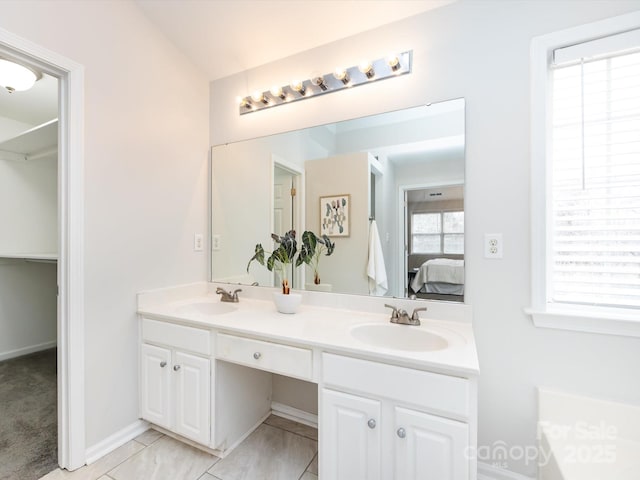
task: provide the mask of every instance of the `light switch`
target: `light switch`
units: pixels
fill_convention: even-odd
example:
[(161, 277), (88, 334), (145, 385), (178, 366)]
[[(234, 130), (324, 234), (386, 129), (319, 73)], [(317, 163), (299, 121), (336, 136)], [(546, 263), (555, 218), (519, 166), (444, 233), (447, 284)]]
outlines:
[(211, 247), (213, 251), (219, 251), (221, 248), (221, 235), (217, 234), (216, 235), (212, 235), (212, 245)]
[(204, 244), (203, 238), (203, 234), (197, 233), (195, 234), (194, 235), (194, 251), (198, 252), (203, 251), (203, 242)]

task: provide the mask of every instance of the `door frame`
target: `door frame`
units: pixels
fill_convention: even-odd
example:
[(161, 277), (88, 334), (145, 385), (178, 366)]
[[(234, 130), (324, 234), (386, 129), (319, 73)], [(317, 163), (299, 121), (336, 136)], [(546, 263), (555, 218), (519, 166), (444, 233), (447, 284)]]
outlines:
[[(294, 178), (293, 184), (296, 191), (296, 199), (294, 203), (298, 210), (296, 213), (294, 207), (294, 223), (301, 226), (305, 226), (305, 173), (304, 168), (280, 157), (276, 154), (271, 154), (270, 183), (270, 228), (272, 233), (274, 226), (274, 190), (275, 168), (279, 168), (292, 174)], [(306, 276), (305, 271), (306, 264), (293, 270), (294, 282), (294, 289), (303, 290)], [(297, 231), (297, 241), (300, 242), (302, 233), (301, 231)]]
[(58, 78), (59, 82), (58, 181), (58, 264), (57, 271), (58, 293), (57, 329), (58, 395), (58, 462), (60, 467), (73, 470), (85, 465), (84, 317), (84, 209), (83, 205), (84, 191), (84, 66), (65, 57), (0, 28), (0, 55), (10, 60), (16, 60)]
[(428, 182), (416, 184), (407, 184), (399, 185), (398, 190), (398, 207), (398, 239), (399, 263), (398, 274), (400, 297), (404, 298), (409, 296), (408, 274), (408, 263), (407, 261), (409, 253), (408, 248), (408, 239), (409, 233), (407, 229), (408, 222), (404, 220), (408, 214), (405, 200), (407, 191), (427, 189), (432, 188), (464, 185), (464, 180), (451, 180), (444, 182)]

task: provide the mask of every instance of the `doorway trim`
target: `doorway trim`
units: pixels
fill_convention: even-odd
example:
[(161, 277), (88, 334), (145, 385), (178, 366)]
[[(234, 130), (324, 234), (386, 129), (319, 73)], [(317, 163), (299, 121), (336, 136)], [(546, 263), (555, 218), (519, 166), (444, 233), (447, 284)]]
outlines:
[(65, 57), (0, 28), (0, 54), (7, 59), (13, 59), (42, 71), (59, 79), (58, 178), (58, 310), (57, 315), (58, 377), (58, 462), (63, 469), (74, 470), (85, 464), (85, 410), (84, 377), (84, 212), (83, 204), (84, 192), (83, 166), (84, 157), (84, 66)]
[(456, 180), (433, 182), (429, 182), (417, 184), (413, 184), (399, 185), (398, 190), (399, 197), (398, 206), (398, 226), (399, 264), (398, 273), (400, 296), (404, 298), (406, 289), (406, 297), (410, 296), (408, 281), (408, 239), (409, 233), (407, 229), (406, 215), (408, 206), (406, 203), (406, 194), (408, 191), (442, 187), (456, 186), (460, 185), (464, 186), (464, 179)]
[[(284, 159), (276, 154), (271, 153), (270, 183), (271, 187), (270, 196), (270, 223), (271, 233), (274, 229), (274, 187), (275, 171), (276, 167), (288, 172), (294, 176), (293, 186), (296, 190), (296, 200), (293, 204), (298, 207), (298, 211), (294, 213), (294, 223), (301, 227), (305, 225), (305, 214), (306, 210), (305, 197), (305, 173), (304, 168)], [(304, 264), (299, 268), (293, 268), (295, 277), (294, 282), (294, 289), (303, 290), (306, 276), (305, 271), (306, 264)], [(300, 241), (301, 231), (296, 231), (298, 236), (297, 240)]]

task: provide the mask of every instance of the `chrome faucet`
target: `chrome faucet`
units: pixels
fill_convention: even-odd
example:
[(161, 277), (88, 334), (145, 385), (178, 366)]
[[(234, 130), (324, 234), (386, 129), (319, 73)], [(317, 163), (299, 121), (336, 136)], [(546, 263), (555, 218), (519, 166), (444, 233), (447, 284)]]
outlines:
[(415, 308), (410, 318), (407, 311), (403, 309), (399, 309), (391, 305), (385, 304), (385, 307), (393, 309), (390, 318), (390, 322), (402, 325), (412, 325), (417, 326), (421, 324), (419, 317), (418, 312), (427, 310), (427, 307)]
[(223, 302), (227, 302), (238, 303), (239, 301), (238, 292), (240, 292), (243, 290), (239, 289), (238, 289), (232, 292), (231, 291), (227, 291), (223, 289), (219, 286), (216, 290), (216, 294), (221, 294), (221, 301)]

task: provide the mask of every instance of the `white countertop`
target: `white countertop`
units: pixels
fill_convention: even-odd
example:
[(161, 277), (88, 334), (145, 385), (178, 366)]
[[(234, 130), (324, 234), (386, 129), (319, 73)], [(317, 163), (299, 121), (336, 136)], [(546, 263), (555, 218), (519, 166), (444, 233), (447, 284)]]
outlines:
[(429, 318), (429, 312), (421, 312), (421, 326), (398, 326), (396, 328), (423, 329), (445, 338), (449, 344), (445, 349), (430, 351), (409, 351), (377, 347), (357, 340), (350, 334), (350, 330), (357, 325), (377, 323), (389, 324), (389, 311), (375, 313), (302, 304), (296, 314), (289, 315), (278, 313), (272, 301), (241, 297), (240, 303), (226, 303), (234, 309), (227, 313), (209, 315), (189, 310), (186, 305), (204, 302), (219, 302), (219, 295), (205, 294), (176, 300), (174, 296), (166, 303), (151, 303), (139, 302), (138, 313), (144, 317), (258, 337), (263, 339), (316, 348), (336, 353), (341, 353), (393, 364), (465, 377), (477, 376), (479, 372), (476, 348), (471, 323), (459, 321), (446, 321)]

